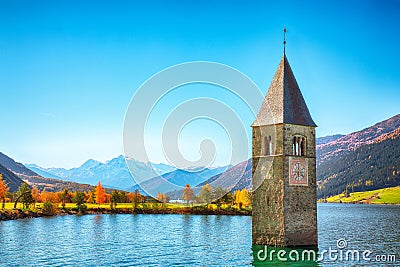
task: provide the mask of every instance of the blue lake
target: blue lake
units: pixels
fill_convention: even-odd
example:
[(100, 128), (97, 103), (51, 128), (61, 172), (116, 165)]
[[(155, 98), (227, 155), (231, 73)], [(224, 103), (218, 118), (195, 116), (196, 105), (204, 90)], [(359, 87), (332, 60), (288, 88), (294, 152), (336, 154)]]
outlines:
[[(0, 222), (0, 266), (161, 266), (250, 266), (254, 265), (281, 266), (304, 266), (304, 263), (275, 261), (254, 261), (259, 248), (251, 247), (251, 216), (210, 216), (188, 215), (114, 215), (61, 216)], [(400, 266), (400, 206), (325, 204), (318, 204), (319, 250), (337, 249), (337, 239), (344, 239), (347, 243), (346, 250), (372, 251), (369, 257), (372, 261), (332, 261), (326, 258), (321, 262), (311, 264), (311, 266)], [(374, 262), (376, 255), (395, 255), (396, 263)]]

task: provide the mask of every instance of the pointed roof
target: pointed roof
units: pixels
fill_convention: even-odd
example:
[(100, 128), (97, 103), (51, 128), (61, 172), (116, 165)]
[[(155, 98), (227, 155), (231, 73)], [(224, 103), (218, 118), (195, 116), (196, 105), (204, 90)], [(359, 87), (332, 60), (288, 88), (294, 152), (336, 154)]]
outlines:
[(317, 126), (311, 117), (308, 109), (300, 90), (293, 73), (285, 54), (284, 53), (281, 60), (259, 112), (252, 126), (259, 126), (284, 123), (316, 127)]

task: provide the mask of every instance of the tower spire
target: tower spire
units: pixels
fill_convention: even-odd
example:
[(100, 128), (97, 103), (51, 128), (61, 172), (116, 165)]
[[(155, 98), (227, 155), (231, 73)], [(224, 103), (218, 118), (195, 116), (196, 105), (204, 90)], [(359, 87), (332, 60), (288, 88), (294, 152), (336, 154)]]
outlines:
[(263, 103), (252, 126), (262, 126), (282, 123), (316, 127), (316, 125), (311, 116), (300, 89), (289, 63), (288, 59), (283, 55), (280, 62)]
[(284, 34), (284, 39), (283, 43), (284, 47), (284, 54), (285, 56), (285, 52), (286, 40), (286, 33), (287, 31), (286, 26), (283, 30)]

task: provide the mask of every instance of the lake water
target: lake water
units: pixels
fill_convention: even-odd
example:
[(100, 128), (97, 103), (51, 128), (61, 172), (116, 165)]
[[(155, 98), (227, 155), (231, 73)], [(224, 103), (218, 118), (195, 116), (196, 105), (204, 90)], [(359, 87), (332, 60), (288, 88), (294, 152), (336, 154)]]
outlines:
[[(209, 216), (187, 215), (112, 215), (59, 216), (48, 218), (40, 218), (0, 222), (0, 266), (95, 266), (222, 266), (258, 266), (263, 264), (269, 266), (289, 266), (289, 262), (269, 261), (260, 262), (256, 256), (259, 249), (251, 246), (251, 216)], [(330, 261), (326, 258), (322, 262), (310, 264), (315, 266), (400, 266), (400, 206), (357, 205), (335, 204), (318, 204), (319, 251), (330, 248), (337, 249), (337, 240), (343, 238), (347, 243), (347, 248), (342, 249), (372, 250), (370, 258), (377, 254), (396, 255), (396, 263), (382, 263), (363, 261)], [(290, 266), (305, 266), (303, 264), (290, 262)]]

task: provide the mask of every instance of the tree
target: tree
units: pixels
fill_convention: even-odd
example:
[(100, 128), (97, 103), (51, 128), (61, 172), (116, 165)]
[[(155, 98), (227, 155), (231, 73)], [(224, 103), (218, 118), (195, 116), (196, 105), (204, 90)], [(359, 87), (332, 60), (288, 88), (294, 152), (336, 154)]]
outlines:
[(101, 184), (100, 181), (99, 181), (95, 189), (96, 201), (97, 204), (104, 204), (106, 200), (106, 193)]
[(130, 201), (128, 197), (128, 194), (126, 192), (120, 191), (119, 192), (119, 203), (130, 203)]
[(9, 189), (5, 180), (2, 179), (2, 174), (0, 174), (0, 198), (2, 201), (2, 209), (6, 208), (5, 207), (5, 199), (7, 194), (9, 190)]
[(44, 202), (50, 202), (54, 204), (59, 203), (60, 201), (59, 197), (56, 193), (52, 192), (48, 192), (44, 190), (43, 190), (41, 194), (41, 201)]
[(16, 203), (20, 200), (23, 205), (23, 208), (28, 208), (33, 202), (34, 204), (34, 200), (31, 193), (31, 189), (27, 183), (23, 182), (19, 188), (18, 189), (17, 193), (18, 197), (15, 202), (14, 207), (16, 207)]
[(74, 198), (72, 200), (76, 205), (78, 209), (79, 212), (82, 212), (86, 210), (86, 205), (84, 205), (85, 201), (85, 194), (82, 192), (76, 192)]
[(43, 203), (42, 212), (44, 215), (51, 216), (55, 214), (57, 209), (56, 205), (51, 202), (47, 201)]
[(230, 192), (229, 192), (225, 194), (222, 198), (223, 203), (228, 205), (228, 207), (231, 207), (233, 204), (235, 199), (234, 198), (233, 194)]
[(134, 198), (134, 193), (133, 192), (129, 192), (127, 195), (128, 201), (132, 203)]
[(234, 192), (234, 196), (236, 205), (240, 208), (238, 209), (242, 209), (243, 206), (246, 207), (250, 205), (251, 203), (251, 192), (247, 191), (248, 190), (244, 188), (243, 190), (238, 190)]
[(188, 205), (189, 203), (192, 199), (194, 194), (193, 190), (190, 186), (189, 184), (186, 184), (185, 188), (183, 190), (182, 199), (186, 201), (187, 203)]
[(217, 208), (219, 211), (223, 203), (223, 199), (222, 199), (225, 194), (225, 192), (222, 188), (222, 187), (219, 186), (215, 188), (213, 192), (213, 198), (215, 199), (215, 203), (217, 207)]
[(200, 193), (200, 198), (201, 202), (206, 203), (210, 203), (213, 199), (212, 190), (211, 186), (207, 183), (203, 186)]
[(133, 201), (132, 199), (133, 206), (133, 210), (135, 210), (136, 209), (138, 204), (141, 200), (141, 195), (139, 190), (137, 188), (133, 194)]
[(163, 194), (159, 192), (158, 193), (158, 194), (156, 198), (158, 201), (162, 203), (162, 207), (164, 208), (165, 207), (165, 203), (169, 202), (169, 196), (165, 195), (167, 194)]
[(111, 194), (107, 194), (106, 192), (105, 196), (105, 200), (104, 203), (110, 203), (111, 201)]
[(120, 202), (120, 195), (118, 191), (114, 190), (113, 190), (111, 194), (110, 201), (110, 205), (111, 209), (115, 209), (117, 205), (118, 202)]
[(89, 191), (87, 194), (87, 203), (89, 203), (94, 204), (95, 202), (95, 191), (93, 190), (94, 191)]
[(68, 190), (68, 188), (65, 188), (61, 193), (60, 195), (59, 193), (59, 198), (61, 201), (61, 203), (64, 210), (65, 208), (66, 202), (70, 201), (70, 194)]
[(38, 188), (37, 187), (33, 187), (32, 190), (32, 196), (34, 200), (35, 204), (37, 202), (41, 202), (41, 196)]
[(240, 190), (236, 190), (234, 193), (234, 201), (236, 206), (240, 208), (238, 209), (241, 209), (243, 204), (241, 196), (241, 192)]

